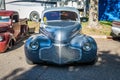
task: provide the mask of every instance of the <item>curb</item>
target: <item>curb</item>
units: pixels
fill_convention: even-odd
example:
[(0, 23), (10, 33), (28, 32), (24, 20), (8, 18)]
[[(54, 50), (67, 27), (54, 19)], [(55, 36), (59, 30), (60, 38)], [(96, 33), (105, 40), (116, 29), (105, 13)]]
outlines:
[(98, 38), (105, 39), (113, 39), (113, 37), (112, 36), (100, 35), (88, 35), (94, 38)]

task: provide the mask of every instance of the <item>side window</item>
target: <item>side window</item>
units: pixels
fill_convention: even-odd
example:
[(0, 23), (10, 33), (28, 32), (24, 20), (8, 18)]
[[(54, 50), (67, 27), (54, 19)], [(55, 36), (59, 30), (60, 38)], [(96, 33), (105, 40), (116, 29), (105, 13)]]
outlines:
[(19, 21), (19, 16), (17, 15), (13, 15), (13, 22), (15, 23)]

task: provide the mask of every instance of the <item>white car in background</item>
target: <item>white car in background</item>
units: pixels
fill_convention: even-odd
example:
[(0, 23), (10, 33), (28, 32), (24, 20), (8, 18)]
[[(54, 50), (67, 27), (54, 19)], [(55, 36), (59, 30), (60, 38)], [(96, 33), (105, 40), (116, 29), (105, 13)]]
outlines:
[(53, 3), (47, 3), (37, 0), (6, 0), (5, 4), (6, 2), (6, 10), (12, 10), (16, 11), (20, 14), (20, 18), (27, 18), (33, 21), (39, 21), (41, 17), (41, 14), (44, 9), (48, 7), (53, 7), (56, 5)]
[(112, 24), (112, 34), (113, 38), (120, 38), (120, 21), (114, 21)]

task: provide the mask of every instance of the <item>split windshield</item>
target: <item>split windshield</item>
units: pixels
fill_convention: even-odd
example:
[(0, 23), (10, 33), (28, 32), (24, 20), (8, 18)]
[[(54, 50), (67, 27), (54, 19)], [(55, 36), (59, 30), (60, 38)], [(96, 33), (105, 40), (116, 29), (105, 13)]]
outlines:
[(0, 22), (9, 22), (10, 18), (9, 16), (0, 16)]
[(76, 13), (75, 12), (67, 11), (53, 11), (49, 12), (46, 12), (44, 15), (44, 21), (58, 20), (68, 20), (77, 21), (78, 19), (78, 17)]

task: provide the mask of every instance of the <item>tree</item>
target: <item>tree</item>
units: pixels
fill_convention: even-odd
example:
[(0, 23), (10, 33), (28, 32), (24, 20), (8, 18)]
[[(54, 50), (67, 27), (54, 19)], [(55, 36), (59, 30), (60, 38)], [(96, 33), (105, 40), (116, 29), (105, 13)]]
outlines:
[(98, 18), (98, 0), (90, 0), (90, 4), (89, 13), (89, 27), (91, 28), (95, 28), (99, 27)]

